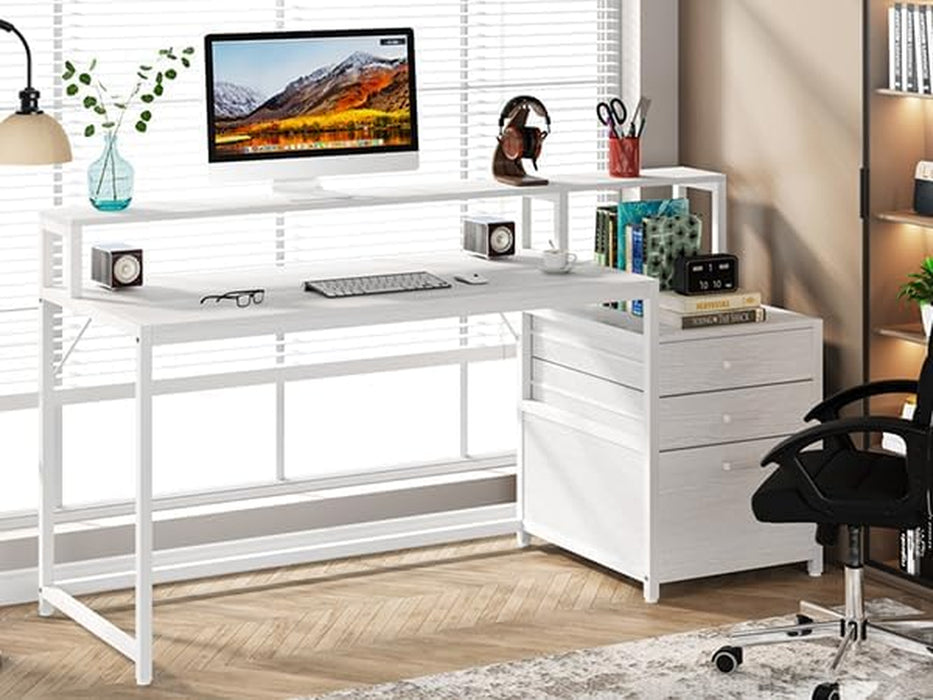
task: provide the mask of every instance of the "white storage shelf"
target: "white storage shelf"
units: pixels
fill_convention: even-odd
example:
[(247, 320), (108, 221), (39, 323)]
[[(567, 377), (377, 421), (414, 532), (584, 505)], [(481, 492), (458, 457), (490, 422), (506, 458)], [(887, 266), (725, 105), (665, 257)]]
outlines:
[[(525, 532), (544, 538), (621, 573), (643, 581), (647, 600), (657, 600), (661, 583), (797, 561), (809, 561), (812, 574), (821, 571), (821, 551), (814, 541), (813, 526), (757, 523), (750, 509), (751, 494), (771, 471), (759, 467), (760, 459), (777, 441), (802, 427), (802, 416), (822, 397), (822, 322), (774, 308), (765, 323), (684, 331), (661, 325), (657, 359), (658, 385), (656, 396), (644, 397), (640, 323), (626, 314), (595, 308), (572, 313), (544, 312), (529, 314), (529, 334), (521, 355), (526, 364), (522, 424), (520, 509)], [(644, 458), (645, 431), (657, 429), (657, 459)]]

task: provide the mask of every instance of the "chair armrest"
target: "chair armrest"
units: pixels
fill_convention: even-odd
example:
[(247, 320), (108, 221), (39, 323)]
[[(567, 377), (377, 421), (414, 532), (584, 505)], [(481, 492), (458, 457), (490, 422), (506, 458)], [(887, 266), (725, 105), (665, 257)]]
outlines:
[(816, 419), (822, 422), (839, 419), (839, 409), (847, 405), (873, 396), (902, 393), (917, 393), (918, 387), (918, 380), (897, 379), (893, 380), (883, 380), (869, 383), (841, 391), (823, 401), (810, 410), (805, 417), (805, 421)]
[(917, 454), (923, 458), (914, 468), (921, 471), (914, 475), (911, 470), (911, 459), (907, 460), (908, 475), (912, 482), (918, 478), (922, 484), (925, 478), (922, 471), (926, 466), (928, 431), (912, 422), (898, 418), (882, 416), (869, 416), (837, 419), (801, 431), (784, 440), (765, 455), (761, 462), (762, 467), (775, 463), (792, 474), (804, 498), (811, 507), (827, 512), (840, 507), (854, 507), (859, 503), (830, 497), (821, 490), (800, 460), (800, 454), (807, 447), (821, 441), (854, 433), (877, 432), (893, 433), (903, 438), (908, 445), (908, 455)]

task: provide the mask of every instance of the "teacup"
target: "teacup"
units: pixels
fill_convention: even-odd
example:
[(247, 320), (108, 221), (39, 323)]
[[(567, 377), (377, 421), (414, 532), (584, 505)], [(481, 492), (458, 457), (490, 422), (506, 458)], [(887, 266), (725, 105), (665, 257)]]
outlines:
[(575, 254), (565, 250), (555, 249), (548, 249), (543, 251), (542, 258), (542, 268), (545, 272), (554, 273), (566, 273), (571, 271), (578, 257)]

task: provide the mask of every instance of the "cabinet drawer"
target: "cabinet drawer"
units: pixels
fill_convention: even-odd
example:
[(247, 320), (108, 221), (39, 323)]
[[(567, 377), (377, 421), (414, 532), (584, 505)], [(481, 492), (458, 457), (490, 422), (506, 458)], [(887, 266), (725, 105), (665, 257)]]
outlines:
[(735, 337), (682, 342), (662, 343), (660, 350), (660, 392), (662, 396), (815, 379), (816, 351), (814, 333), (808, 329), (781, 332), (757, 333)]
[(816, 400), (813, 382), (807, 381), (780, 385), (662, 398), (660, 402), (659, 436), (661, 450), (679, 449), (790, 434), (803, 427), (802, 418)]
[(663, 453), (660, 457), (656, 552), (658, 564), (665, 579), (692, 577), (809, 559), (815, 550), (813, 525), (760, 523), (756, 520), (751, 509), (751, 495), (776, 467), (763, 468), (759, 466), (760, 459), (780, 438)]

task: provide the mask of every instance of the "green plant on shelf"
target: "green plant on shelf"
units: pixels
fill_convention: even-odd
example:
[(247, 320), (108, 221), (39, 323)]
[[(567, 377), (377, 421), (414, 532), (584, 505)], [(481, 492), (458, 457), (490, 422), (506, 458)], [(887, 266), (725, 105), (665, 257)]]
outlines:
[(177, 52), (173, 46), (159, 50), (154, 61), (138, 65), (135, 71), (135, 82), (127, 93), (114, 94), (101, 80), (97, 72), (98, 64), (96, 57), (81, 71), (73, 61), (65, 60), (62, 77), (65, 82), (65, 92), (67, 96), (77, 99), (90, 116), (90, 122), (83, 128), (84, 137), (92, 137), (99, 131), (103, 133), (106, 141), (103, 167), (95, 195), (99, 195), (108, 164), (114, 168), (114, 153), (116, 138), (127, 119), (135, 124), (135, 130), (140, 133), (146, 133), (153, 118), (152, 104), (165, 96), (167, 84), (179, 77), (180, 72), (191, 67), (191, 57), (196, 50), (192, 47), (186, 47)]
[(908, 274), (909, 281), (902, 285), (898, 293), (898, 299), (906, 299), (914, 302), (920, 305), (933, 303), (933, 257), (926, 257), (921, 266), (920, 271)]

